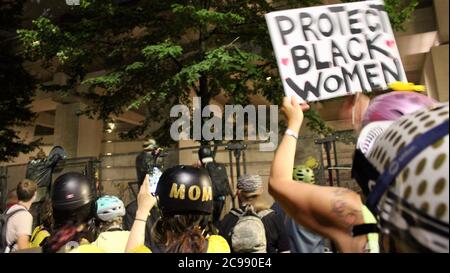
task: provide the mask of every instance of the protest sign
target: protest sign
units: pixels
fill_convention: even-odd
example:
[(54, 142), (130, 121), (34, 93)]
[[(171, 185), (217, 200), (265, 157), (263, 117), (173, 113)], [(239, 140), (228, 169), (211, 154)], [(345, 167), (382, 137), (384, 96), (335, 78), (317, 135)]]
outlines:
[(265, 15), (283, 84), (286, 96), (296, 95), (303, 101), (317, 101), (364, 91), (370, 91), (387, 89), (388, 84), (397, 81), (407, 81), (388, 16), (382, 0), (376, 0), (296, 9), (272, 12)]

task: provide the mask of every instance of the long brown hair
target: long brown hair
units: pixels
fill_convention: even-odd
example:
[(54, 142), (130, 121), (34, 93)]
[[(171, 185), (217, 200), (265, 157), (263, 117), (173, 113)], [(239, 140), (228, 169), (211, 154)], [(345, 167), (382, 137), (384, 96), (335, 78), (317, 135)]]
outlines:
[[(94, 241), (94, 234), (89, 229), (88, 223), (91, 217), (93, 204), (92, 202), (74, 210), (52, 210), (53, 216), (53, 230), (50, 236), (44, 244), (43, 242), (43, 252), (53, 253), (58, 251), (70, 241), (80, 243), (83, 238), (90, 242)], [(79, 229), (82, 224), (83, 227), (81, 231)]]
[(207, 242), (202, 233), (201, 225), (209, 217), (205, 215), (173, 215), (173, 216), (161, 218), (154, 226), (152, 232), (152, 240), (161, 247), (163, 252), (172, 253), (205, 253), (207, 249)]
[(52, 233), (54, 228), (53, 213), (52, 203), (51, 199), (48, 197), (44, 199), (40, 208), (39, 221), (39, 222), (48, 232)]

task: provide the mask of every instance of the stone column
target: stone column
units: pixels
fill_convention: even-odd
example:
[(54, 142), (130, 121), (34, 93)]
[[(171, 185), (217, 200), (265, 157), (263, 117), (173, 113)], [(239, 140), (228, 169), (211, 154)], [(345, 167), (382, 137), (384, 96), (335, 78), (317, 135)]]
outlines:
[(436, 19), (438, 27), (438, 31), (439, 39), (440, 43), (448, 43), (449, 39), (449, 1), (447, 0), (434, 0), (433, 2), (435, 10), (436, 15)]
[(77, 114), (80, 109), (80, 103), (71, 103), (69, 104), (60, 104), (56, 106), (55, 120), (54, 141), (54, 145), (58, 145), (63, 147), (66, 151), (69, 158), (77, 157), (77, 151), (79, 128), (79, 118)]
[(427, 55), (425, 61), (424, 67), (422, 73), (422, 78), (421, 82), (426, 85), (427, 91), (429, 96), (439, 101), (444, 102), (448, 101), (449, 91), (449, 81), (448, 77), (449, 65), (448, 67), (449, 59), (449, 44), (445, 45), (442, 45), (431, 48), (431, 51)]
[(67, 104), (59, 104), (56, 108), (54, 139), (54, 145), (60, 145), (66, 150), (70, 158), (77, 157), (93, 156), (96, 157), (100, 154), (102, 134), (102, 121), (88, 119), (86, 116), (78, 116), (77, 114), (83, 107), (82, 103), (78, 102)]
[(96, 119), (90, 119), (85, 116), (80, 116), (78, 121), (79, 131), (78, 135), (77, 156), (80, 157), (98, 157), (101, 152), (101, 143), (103, 135), (103, 122)]
[(437, 92), (439, 101), (444, 102), (448, 101), (449, 95), (449, 80), (448, 76), (449, 70), (449, 45), (448, 44), (439, 46), (431, 48), (431, 52), (435, 75)]

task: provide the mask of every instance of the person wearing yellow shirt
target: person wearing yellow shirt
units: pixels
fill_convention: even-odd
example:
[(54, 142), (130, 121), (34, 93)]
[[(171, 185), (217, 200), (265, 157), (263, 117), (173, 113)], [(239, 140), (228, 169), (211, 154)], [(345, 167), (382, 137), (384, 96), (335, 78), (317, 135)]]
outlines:
[[(230, 247), (223, 237), (217, 235), (205, 236), (205, 227), (213, 210), (212, 184), (209, 175), (201, 169), (190, 166), (180, 165), (168, 169), (163, 173), (158, 183), (154, 197), (149, 191), (148, 174), (140, 189), (137, 200), (138, 206), (135, 219), (126, 248), (129, 253), (149, 253), (153, 252), (172, 253), (230, 253)], [(144, 246), (145, 232), (145, 225), (149, 212), (157, 201), (162, 217), (155, 225), (152, 232), (152, 245), (151, 249)]]
[(100, 233), (95, 241), (91, 243), (91, 244), (108, 253), (124, 253), (126, 245), (129, 235), (129, 231), (123, 230), (122, 223), (123, 216), (125, 215), (125, 207), (123, 202), (118, 197), (106, 195), (99, 198), (96, 202), (96, 216), (100, 223), (99, 227)]
[(36, 226), (32, 233), (30, 241), (30, 246), (33, 248), (42, 246), (48, 238), (53, 230), (54, 222), (53, 224), (52, 203), (50, 198), (46, 198), (42, 203), (40, 207), (39, 217), (39, 221), (40, 225)]

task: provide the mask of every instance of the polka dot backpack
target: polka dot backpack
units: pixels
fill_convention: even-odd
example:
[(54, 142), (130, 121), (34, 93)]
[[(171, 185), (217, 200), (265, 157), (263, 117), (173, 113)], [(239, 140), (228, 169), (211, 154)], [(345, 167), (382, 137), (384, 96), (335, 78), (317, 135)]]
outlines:
[[(392, 181), (375, 203), (381, 232), (388, 234), (397, 241), (402, 242), (410, 251), (431, 252), (449, 252), (449, 134), (448, 130), (449, 114), (449, 104), (445, 103), (422, 109), (411, 114), (406, 115), (395, 121), (374, 122), (367, 125), (363, 130), (358, 140), (357, 148), (361, 151), (378, 179), (368, 179), (368, 192), (372, 193), (380, 181), (379, 176), (390, 172), (395, 174)], [(429, 143), (415, 153), (407, 151), (415, 144), (417, 138), (422, 139), (441, 129), (439, 135), (435, 134), (435, 140), (428, 140)], [(400, 164), (393, 164), (402, 160), (402, 156), (407, 157), (409, 152), (412, 159), (405, 161), (404, 167)], [(368, 170), (361, 170), (367, 174)], [(368, 199), (370, 203), (370, 193)]]

